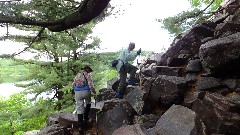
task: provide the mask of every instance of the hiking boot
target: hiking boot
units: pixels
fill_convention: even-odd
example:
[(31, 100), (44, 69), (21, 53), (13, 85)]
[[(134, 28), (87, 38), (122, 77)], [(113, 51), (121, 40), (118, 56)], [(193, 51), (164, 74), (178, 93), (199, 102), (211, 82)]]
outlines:
[(78, 114), (78, 122), (79, 134), (82, 135), (84, 134), (83, 121), (83, 114)]
[(119, 92), (116, 92), (115, 96), (113, 97), (116, 98), (123, 99), (123, 95)]
[(84, 129), (88, 129), (89, 123), (89, 114), (91, 106), (91, 104), (87, 104), (84, 112), (84, 119), (83, 124), (84, 122)]
[(79, 133), (80, 135), (84, 135), (84, 130), (80, 128), (79, 129)]
[(128, 85), (136, 86), (135, 79), (130, 77), (128, 81)]

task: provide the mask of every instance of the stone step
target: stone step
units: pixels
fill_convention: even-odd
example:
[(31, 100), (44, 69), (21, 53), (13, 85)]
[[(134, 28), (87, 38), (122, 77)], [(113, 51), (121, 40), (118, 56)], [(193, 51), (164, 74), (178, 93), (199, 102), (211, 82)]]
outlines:
[(156, 77), (160, 75), (175, 76), (179, 77), (183, 76), (183, 68), (181, 67), (177, 67), (161, 66), (153, 66), (152, 69), (152, 77)]

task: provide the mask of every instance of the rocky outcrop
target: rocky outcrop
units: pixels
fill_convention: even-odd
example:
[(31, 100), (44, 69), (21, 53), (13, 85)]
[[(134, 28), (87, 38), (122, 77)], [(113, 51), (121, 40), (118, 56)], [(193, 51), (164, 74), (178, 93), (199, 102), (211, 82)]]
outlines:
[[(135, 111), (134, 118), (129, 127), (125, 125), (114, 131), (120, 135), (123, 129), (132, 130), (127, 133), (135, 134), (134, 130), (140, 134), (164, 134), (168, 135), (175, 134), (188, 134), (192, 135), (207, 134), (240, 134), (239, 128), (240, 114), (239, 104), (240, 100), (240, 79), (239, 54), (240, 48), (239, 43), (239, 24), (238, 19), (240, 16), (240, 10), (234, 7), (234, 12), (230, 10), (228, 6), (232, 6), (239, 7), (238, 2), (232, 2), (224, 8), (223, 12), (218, 14), (214, 18), (194, 27), (186, 33), (176, 37), (170, 48), (163, 54), (160, 60), (154, 62), (152, 61), (145, 62), (140, 65), (141, 70), (140, 74), (140, 88), (137, 92), (133, 89), (127, 90), (131, 97), (136, 97), (136, 99), (127, 101)], [(148, 126), (144, 125), (143, 123), (149, 122), (150, 118), (146, 118), (143, 116), (155, 116), (156, 120)], [(149, 101), (153, 107), (150, 111), (141, 111), (144, 105), (150, 105), (145, 101)], [(143, 131), (147, 128), (147, 133)], [(123, 96), (127, 99), (128, 95)], [(140, 125), (137, 129), (136, 124)]]

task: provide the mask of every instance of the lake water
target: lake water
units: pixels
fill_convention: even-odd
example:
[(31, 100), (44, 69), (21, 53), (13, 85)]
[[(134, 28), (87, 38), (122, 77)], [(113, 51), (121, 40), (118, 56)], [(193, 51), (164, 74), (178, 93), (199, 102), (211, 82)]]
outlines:
[[(25, 90), (25, 88), (15, 86), (15, 84), (13, 83), (4, 83), (0, 84), (0, 96), (2, 96), (6, 98), (7, 100), (10, 96), (11, 95), (15, 93), (18, 93)], [(49, 98), (49, 97), (53, 97), (54, 93), (43, 93), (39, 95), (38, 96), (38, 97)], [(28, 94), (27, 97), (29, 99), (34, 97), (34, 94)], [(26, 82), (21, 82), (24, 83)]]
[(24, 88), (15, 86), (15, 84), (13, 83), (1, 83), (0, 86), (0, 96), (2, 96), (6, 98), (7, 98), (11, 95), (15, 93), (18, 93), (26, 89)]

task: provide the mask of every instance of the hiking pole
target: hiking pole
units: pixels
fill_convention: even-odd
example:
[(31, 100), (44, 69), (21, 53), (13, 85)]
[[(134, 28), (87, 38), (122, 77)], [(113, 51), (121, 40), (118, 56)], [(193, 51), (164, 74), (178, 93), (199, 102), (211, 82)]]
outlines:
[(140, 65), (141, 63), (138, 62), (138, 58), (139, 60), (140, 58), (141, 53), (140, 53), (137, 60), (137, 63), (139, 71), (139, 85), (141, 88), (142, 82), (141, 72)]
[(94, 98), (94, 102), (95, 106), (96, 109), (96, 101), (97, 103), (96, 99), (97, 99), (95, 94)]
[[(97, 122), (97, 110), (96, 112), (95, 118), (96, 130), (96, 135), (98, 135), (98, 131)], [(97, 109), (96, 105), (97, 101), (95, 100), (97, 100), (97, 96), (95, 94), (94, 99), (95, 104), (94, 102), (95, 105), (95, 109)]]

